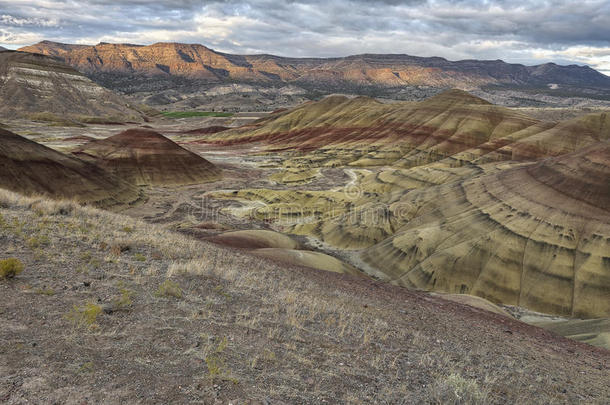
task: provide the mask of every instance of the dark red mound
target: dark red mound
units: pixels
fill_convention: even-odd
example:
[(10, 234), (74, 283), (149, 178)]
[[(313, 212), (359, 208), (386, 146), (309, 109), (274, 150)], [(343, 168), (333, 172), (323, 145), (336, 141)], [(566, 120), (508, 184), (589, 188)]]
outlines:
[(196, 154), (189, 151), (157, 132), (145, 129), (138, 128), (124, 131), (114, 136), (101, 140), (92, 141), (77, 149), (74, 153), (81, 158), (92, 161), (121, 177), (141, 185), (174, 185), (202, 183), (218, 179), (220, 172), (213, 164)]

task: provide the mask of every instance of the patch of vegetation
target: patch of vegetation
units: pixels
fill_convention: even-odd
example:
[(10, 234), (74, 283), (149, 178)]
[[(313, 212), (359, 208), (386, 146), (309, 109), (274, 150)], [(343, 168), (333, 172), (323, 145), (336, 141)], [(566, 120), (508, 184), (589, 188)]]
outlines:
[(28, 119), (35, 121), (40, 121), (49, 123), (52, 126), (75, 127), (84, 127), (84, 125), (78, 122), (62, 117), (56, 115), (52, 113), (46, 112), (42, 112), (38, 113), (33, 113), (28, 115)]
[(132, 298), (133, 292), (127, 289), (123, 284), (124, 283), (119, 283), (119, 290), (120, 296), (114, 300), (113, 304), (116, 310), (122, 310), (130, 308), (133, 304)]
[(94, 364), (94, 363), (90, 361), (83, 363), (80, 367), (78, 371), (79, 374), (85, 374), (94, 372), (95, 369)]
[(0, 279), (5, 279), (12, 278), (21, 273), (24, 269), (24, 265), (19, 259), (15, 258), (7, 258), (9, 259), (0, 260)]
[(173, 297), (179, 299), (183, 298), (183, 294), (182, 290), (178, 284), (170, 280), (167, 280), (160, 284), (157, 290), (156, 295), (160, 297)]
[(50, 240), (48, 236), (44, 235), (39, 235), (41, 236), (33, 236), (29, 238), (26, 242), (27, 246), (31, 248), (32, 249), (34, 249), (46, 246), (50, 244)]
[(162, 112), (162, 115), (169, 118), (181, 118), (202, 117), (230, 117), (234, 115), (234, 113), (223, 112), (197, 111), (176, 111), (174, 112)]
[(51, 296), (55, 295), (55, 291), (51, 288), (44, 287), (42, 288), (38, 288), (34, 291), (38, 294), (41, 295)]
[(65, 317), (72, 322), (75, 328), (82, 328), (95, 329), (98, 327), (97, 323), (97, 319), (98, 315), (102, 312), (102, 307), (93, 303), (89, 302), (81, 306), (75, 305), (71, 311)]
[(90, 124), (100, 124), (104, 125), (117, 124), (121, 124), (125, 121), (125, 117), (113, 116), (100, 117), (90, 116), (78, 116), (77, 118), (79, 122)]
[(134, 257), (136, 261), (144, 262), (146, 261), (146, 257), (142, 254), (140, 253), (136, 253)]
[(219, 379), (232, 382), (237, 385), (238, 380), (230, 376), (226, 369), (225, 362), (222, 357), (222, 353), (224, 352), (228, 345), (228, 339), (224, 336), (215, 349), (205, 357), (205, 362), (208, 369), (208, 377), (212, 380)]
[(485, 404), (489, 403), (487, 391), (480, 388), (476, 380), (465, 378), (458, 374), (453, 373), (447, 376), (439, 378), (431, 387), (430, 391), (430, 396), (434, 403), (441, 404)]

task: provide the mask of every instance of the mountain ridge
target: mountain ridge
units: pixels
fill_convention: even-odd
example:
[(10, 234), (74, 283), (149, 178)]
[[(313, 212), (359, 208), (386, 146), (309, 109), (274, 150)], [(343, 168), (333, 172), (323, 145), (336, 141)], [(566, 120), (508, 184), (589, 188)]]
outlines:
[(77, 69), (94, 77), (101, 74), (133, 74), (149, 76), (169, 76), (213, 82), (241, 81), (273, 84), (292, 83), (341, 87), (350, 86), (396, 87), (415, 85), (462, 88), (466, 90), (490, 85), (543, 87), (551, 84), (567, 86), (610, 88), (610, 78), (587, 66), (547, 64), (529, 66), (504, 62), (500, 60), (477, 60), (471, 59), (451, 61), (441, 57), (421, 57), (402, 54), (365, 54), (328, 58), (293, 58), (267, 54), (253, 55), (238, 55), (220, 52), (200, 44), (161, 42), (150, 45), (100, 43), (96, 45), (80, 45), (66, 44), (50, 41), (43, 42), (18, 49), (25, 52), (41, 53), (59, 58)]

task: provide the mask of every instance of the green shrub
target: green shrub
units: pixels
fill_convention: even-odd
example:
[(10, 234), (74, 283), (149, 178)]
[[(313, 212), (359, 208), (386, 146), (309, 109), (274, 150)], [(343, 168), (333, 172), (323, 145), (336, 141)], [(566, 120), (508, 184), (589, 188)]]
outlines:
[(102, 312), (102, 307), (96, 304), (95, 304), (89, 302), (82, 306), (74, 306), (72, 310), (65, 317), (72, 322), (74, 327), (88, 327), (89, 329), (93, 329), (97, 328), (97, 323), (96, 323), (98, 315)]
[(0, 260), (0, 279), (12, 278), (20, 273), (24, 270), (24, 265), (19, 259), (13, 258), (9, 258), (4, 260)]
[(120, 297), (115, 299), (114, 304), (115, 309), (120, 310), (131, 308), (133, 304), (131, 297), (133, 294), (133, 292), (124, 287), (122, 283), (120, 283), (119, 286)]
[(182, 291), (178, 284), (170, 280), (165, 280), (159, 287), (156, 293), (157, 296), (164, 297), (172, 297), (180, 299), (183, 295)]
[(30, 238), (26, 241), (26, 243), (31, 249), (35, 249), (41, 247), (46, 246), (50, 244), (50, 240), (48, 236), (44, 235), (39, 235), (41, 236), (34, 236)]

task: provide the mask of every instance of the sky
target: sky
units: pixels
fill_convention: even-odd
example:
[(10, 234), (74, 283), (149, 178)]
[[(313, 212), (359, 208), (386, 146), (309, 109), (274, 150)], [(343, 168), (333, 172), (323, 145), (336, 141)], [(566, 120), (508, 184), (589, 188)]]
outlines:
[(218, 51), (243, 54), (268, 53), (284, 56), (305, 57), (344, 56), (365, 53), (402, 53), (419, 56), (440, 56), (451, 60), (468, 59), (501, 59), (512, 63), (535, 64), (548, 62), (586, 64), (610, 76), (610, 0), (555, 1), (527, 0), (261, 0), (254, 1), (230, 0), (197, 1), (185, 0), (156, 2), (151, 0), (95, 0), (73, 1), (43, 0), (0, 0), (0, 46), (13, 49), (46, 39), (65, 43), (93, 44), (104, 42), (147, 44), (158, 42), (200, 43)]

